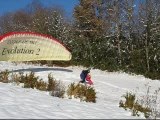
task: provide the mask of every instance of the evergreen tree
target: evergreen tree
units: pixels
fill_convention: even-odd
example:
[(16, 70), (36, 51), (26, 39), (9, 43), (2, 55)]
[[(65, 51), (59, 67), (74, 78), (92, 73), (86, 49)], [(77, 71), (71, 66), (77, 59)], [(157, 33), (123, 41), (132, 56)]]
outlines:
[(90, 64), (94, 64), (94, 54), (93, 56), (94, 51), (98, 48), (93, 48), (93, 44), (97, 44), (94, 42), (96, 42), (95, 40), (101, 36), (103, 29), (103, 21), (104, 20), (100, 19), (98, 11), (97, 12), (98, 6), (98, 0), (79, 0), (79, 5), (76, 6), (74, 12), (75, 22), (74, 26), (75, 30), (75, 35), (78, 41), (77, 42), (80, 48), (79, 55), (82, 56), (81, 61), (86, 61), (88, 65)]

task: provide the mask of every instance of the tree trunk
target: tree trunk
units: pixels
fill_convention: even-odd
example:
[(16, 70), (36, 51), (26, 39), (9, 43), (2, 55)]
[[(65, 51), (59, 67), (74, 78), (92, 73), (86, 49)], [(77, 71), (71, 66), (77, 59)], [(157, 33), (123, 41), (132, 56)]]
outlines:
[(119, 59), (118, 57), (119, 60), (119, 64), (121, 68), (122, 62), (122, 58), (121, 51), (120, 38), (120, 31), (121, 29), (119, 25), (117, 24), (116, 23), (117, 31), (117, 40), (118, 54)]
[(150, 71), (149, 59), (149, 55), (148, 42), (148, 33), (146, 34), (147, 36), (146, 37), (145, 44), (145, 48), (146, 60), (147, 67), (147, 71)]

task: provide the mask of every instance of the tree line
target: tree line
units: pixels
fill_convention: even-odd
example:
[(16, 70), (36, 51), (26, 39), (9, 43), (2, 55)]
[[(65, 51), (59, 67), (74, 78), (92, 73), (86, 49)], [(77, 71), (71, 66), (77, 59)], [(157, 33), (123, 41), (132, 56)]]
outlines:
[(41, 33), (50, 35), (60, 40), (71, 50), (73, 56), (69, 64), (76, 65), (91, 66), (99, 69), (111, 71), (123, 71), (131, 73), (141, 74), (153, 79), (160, 79), (160, 12), (160, 0), (78, 0), (78, 4), (74, 7), (73, 16), (72, 18), (68, 18), (67, 19), (65, 9), (54, 6), (44, 7), (40, 2), (34, 1), (25, 8), (11, 13), (7, 13), (0, 17), (0, 34), (15, 31), (28, 31)]

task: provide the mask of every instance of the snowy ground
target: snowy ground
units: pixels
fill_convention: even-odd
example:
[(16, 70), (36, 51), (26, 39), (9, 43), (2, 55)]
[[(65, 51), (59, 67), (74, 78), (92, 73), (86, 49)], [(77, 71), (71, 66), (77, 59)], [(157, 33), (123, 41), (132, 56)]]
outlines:
[[(152, 92), (160, 86), (160, 81), (147, 79), (142, 76), (129, 75), (125, 73), (111, 72), (105, 72), (94, 68), (91, 72), (92, 78), (94, 83), (94, 87), (97, 93), (97, 103), (92, 103), (80, 102), (79, 100), (73, 99), (69, 99), (65, 98), (63, 99), (55, 97), (48, 95), (48, 93), (33, 89), (25, 89), (18, 86), (13, 85), (12, 83), (8, 84), (4, 83), (0, 83), (0, 118), (6, 119), (15, 118), (20, 119), (18, 118), (36, 119), (40, 118), (44, 119), (50, 119), (48, 118), (57, 119), (129, 119), (144, 118), (143, 116), (137, 117), (131, 116), (131, 111), (126, 111), (122, 108), (119, 108), (119, 102), (122, 98), (121, 96), (128, 91), (134, 91), (140, 94), (146, 94), (147, 89), (145, 85), (150, 84)], [(33, 71), (37, 75), (45, 81), (47, 81), (48, 74), (52, 72), (52, 74), (56, 80), (60, 80), (64, 82), (66, 86), (73, 82), (77, 82), (80, 80), (79, 75), (83, 67), (74, 66), (62, 68), (63, 67), (49, 67), (36, 65), (16, 64), (18, 65), (8, 62), (0, 62), (0, 71), (7, 69), (13, 72), (21, 72), (19, 71), (28, 72)]]

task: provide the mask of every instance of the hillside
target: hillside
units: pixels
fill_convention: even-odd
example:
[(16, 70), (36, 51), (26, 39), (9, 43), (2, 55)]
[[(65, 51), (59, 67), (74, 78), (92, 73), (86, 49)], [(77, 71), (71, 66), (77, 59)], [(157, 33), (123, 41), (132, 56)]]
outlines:
[[(125, 73), (111, 72), (107, 72), (96, 69), (92, 69), (91, 72), (92, 78), (94, 82), (94, 87), (97, 93), (97, 103), (91, 103), (81, 102), (77, 99), (68, 99), (67, 97), (62, 99), (57, 97), (50, 96), (47, 92), (43, 92), (35, 89), (28, 89), (17, 86), (11, 83), (7, 84), (8, 83), (0, 83), (0, 118), (6, 119), (15, 118), (29, 118), (27, 119), (35, 118), (37, 119), (40, 118), (50, 119), (48, 118), (57, 119), (89, 119), (129, 119), (144, 118), (143, 116), (137, 117), (132, 116), (130, 111), (126, 111), (122, 108), (119, 108), (119, 102), (122, 98), (121, 96), (128, 91), (133, 91), (140, 95), (140, 94), (145, 95), (147, 91), (146, 84), (150, 85), (150, 92), (153, 92), (160, 87), (160, 82), (157, 80), (152, 81), (152, 80), (144, 78), (143, 76), (129, 75)], [(79, 75), (83, 67), (79, 66), (61, 67), (51, 67), (35, 65), (27, 65), (22, 63), (16, 64), (8, 62), (0, 62), (0, 71), (7, 70), (14, 72), (12, 73), (19, 72), (23, 72), (27, 73), (31, 71), (36, 72), (34, 73), (45, 81), (47, 81), (47, 77), (50, 72), (56, 79), (64, 82), (67, 88), (68, 83), (76, 82), (76, 83), (80, 80)], [(158, 102), (157, 106), (160, 104)]]

